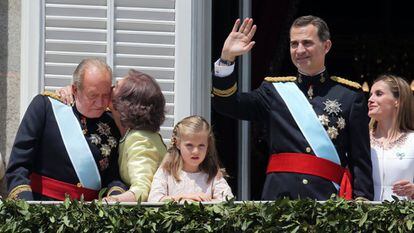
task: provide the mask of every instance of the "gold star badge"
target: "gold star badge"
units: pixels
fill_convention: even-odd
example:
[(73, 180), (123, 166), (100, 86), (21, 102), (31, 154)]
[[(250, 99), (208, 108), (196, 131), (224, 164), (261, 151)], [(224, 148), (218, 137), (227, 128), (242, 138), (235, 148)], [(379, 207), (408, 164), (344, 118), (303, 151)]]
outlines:
[(102, 156), (106, 157), (110, 155), (111, 151), (111, 149), (109, 145), (104, 144), (100, 149)]
[(328, 127), (327, 134), (328, 132), (328, 134), (331, 139), (335, 139), (338, 135), (338, 130), (334, 127)]
[(330, 121), (328, 116), (326, 115), (319, 115), (318, 118), (322, 125), (327, 126), (328, 126), (328, 125)]
[(101, 142), (101, 137), (99, 135), (95, 134), (91, 134), (91, 138), (89, 139), (91, 139), (91, 143), (96, 144), (94, 145), (99, 145)]
[(346, 125), (345, 120), (344, 118), (340, 117), (339, 117), (337, 121), (337, 127), (342, 130), (343, 129), (344, 129)]

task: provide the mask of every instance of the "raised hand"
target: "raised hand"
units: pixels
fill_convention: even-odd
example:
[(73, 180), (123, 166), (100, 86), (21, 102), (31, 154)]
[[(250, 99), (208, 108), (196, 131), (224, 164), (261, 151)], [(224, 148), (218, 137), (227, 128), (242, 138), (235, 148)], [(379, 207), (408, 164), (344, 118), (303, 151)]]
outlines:
[(237, 19), (230, 34), (228, 36), (223, 46), (221, 57), (222, 60), (230, 61), (234, 61), (236, 57), (245, 54), (251, 50), (255, 43), (254, 41), (251, 41), (256, 31), (256, 25), (253, 25), (253, 18), (245, 18), (240, 27), (240, 19)]

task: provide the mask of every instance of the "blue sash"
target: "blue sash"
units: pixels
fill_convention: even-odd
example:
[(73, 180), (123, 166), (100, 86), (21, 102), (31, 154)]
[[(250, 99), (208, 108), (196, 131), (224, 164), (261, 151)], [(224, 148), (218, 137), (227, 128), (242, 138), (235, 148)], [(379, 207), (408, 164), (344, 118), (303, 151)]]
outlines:
[(94, 190), (101, 190), (101, 178), (95, 161), (88, 144), (82, 132), (79, 122), (75, 116), (71, 107), (64, 104), (52, 98), (49, 98), (51, 102), (54, 114), (56, 120), (67, 152), (77, 175), (79, 180), (83, 187)]
[(305, 138), (314, 152), (316, 156), (329, 160), (339, 165), (341, 165), (338, 153), (337, 153), (336, 149), (324, 128), (318, 119), (312, 107), (307, 99), (294, 82), (286, 82), (284, 83), (272, 83), (286, 104), (291, 114)]

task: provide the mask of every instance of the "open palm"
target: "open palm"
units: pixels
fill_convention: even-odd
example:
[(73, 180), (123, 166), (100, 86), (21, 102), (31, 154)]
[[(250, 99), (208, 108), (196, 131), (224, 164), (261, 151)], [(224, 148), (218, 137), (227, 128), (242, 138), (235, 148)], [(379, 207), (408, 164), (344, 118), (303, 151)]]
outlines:
[(251, 50), (255, 42), (251, 40), (255, 33), (256, 29), (256, 25), (253, 25), (253, 19), (247, 17), (239, 28), (240, 23), (240, 19), (237, 19), (235, 23), (231, 32), (227, 38), (224, 44), (221, 57), (224, 60), (230, 61), (234, 61), (235, 57), (239, 56), (246, 53)]

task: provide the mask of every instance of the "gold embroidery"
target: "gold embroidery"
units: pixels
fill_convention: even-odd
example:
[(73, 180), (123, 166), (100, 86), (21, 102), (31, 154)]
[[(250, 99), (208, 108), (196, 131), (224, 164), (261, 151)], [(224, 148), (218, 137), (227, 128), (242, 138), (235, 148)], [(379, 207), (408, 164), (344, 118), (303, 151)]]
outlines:
[(57, 100), (61, 102), (62, 102), (61, 97), (57, 94), (53, 92), (48, 91), (44, 91), (42, 94), (43, 96), (47, 96)]
[(292, 76), (287, 76), (285, 77), (266, 77), (265, 80), (269, 82), (289, 82), (296, 81), (297, 79), (296, 77)]
[(330, 77), (332, 80), (345, 85), (356, 88), (356, 89), (360, 89), (361, 87), (361, 85), (359, 83), (348, 80), (347, 79), (335, 76), (332, 76)]
[(17, 186), (13, 189), (12, 189), (8, 196), (9, 199), (17, 199), (17, 196), (21, 193), (27, 191), (32, 192), (32, 190), (30, 186), (28, 185), (20, 185), (18, 186)]
[(213, 94), (217, 96), (224, 97), (228, 97), (234, 94), (237, 90), (237, 84), (236, 82), (233, 86), (225, 90), (221, 90), (216, 88), (213, 88)]

